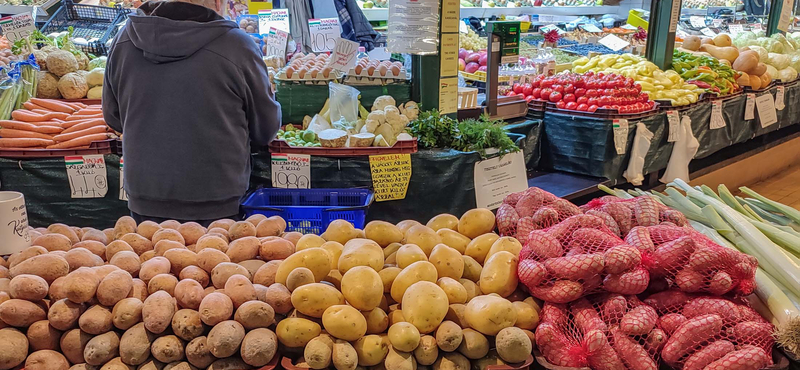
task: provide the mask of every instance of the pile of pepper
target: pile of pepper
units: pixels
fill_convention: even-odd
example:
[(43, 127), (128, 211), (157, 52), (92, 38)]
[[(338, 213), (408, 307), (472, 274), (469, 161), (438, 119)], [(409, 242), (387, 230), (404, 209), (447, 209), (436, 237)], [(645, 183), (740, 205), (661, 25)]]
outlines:
[(738, 73), (729, 66), (725, 64), (720, 63), (716, 58), (688, 53), (675, 50), (673, 56), (673, 60), (672, 69), (679, 73), (682, 78), (689, 84), (693, 84), (709, 92), (713, 92), (720, 96), (731, 94), (739, 90), (736, 80)]

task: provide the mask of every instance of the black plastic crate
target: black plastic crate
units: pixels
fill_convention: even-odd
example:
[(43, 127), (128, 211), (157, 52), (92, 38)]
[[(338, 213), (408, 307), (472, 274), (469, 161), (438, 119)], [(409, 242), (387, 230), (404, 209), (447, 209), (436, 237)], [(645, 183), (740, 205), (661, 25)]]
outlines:
[(75, 44), (85, 52), (96, 56), (107, 55), (108, 51), (107, 42), (114, 38), (119, 29), (119, 24), (126, 20), (128, 14), (121, 6), (109, 7), (92, 5), (76, 4), (71, 0), (64, 0), (63, 4), (41, 29), (41, 33), (47, 34), (67, 31), (69, 27), (73, 27), (73, 38), (82, 38), (88, 40), (97, 39), (88, 43), (89, 45)]

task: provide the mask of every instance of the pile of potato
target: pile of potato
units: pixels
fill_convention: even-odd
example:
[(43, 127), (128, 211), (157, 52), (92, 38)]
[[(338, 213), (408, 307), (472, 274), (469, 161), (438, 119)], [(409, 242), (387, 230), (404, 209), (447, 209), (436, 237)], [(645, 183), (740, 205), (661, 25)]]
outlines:
[(488, 365), (522, 362), (531, 354), (533, 331), (538, 322), (539, 303), (517, 290), (516, 264), (521, 245), (515, 239), (494, 235), (494, 215), (486, 209), (468, 211), (464, 216), (439, 215), (425, 225), (407, 220), (396, 225), (374, 220), (361, 231), (346, 221), (335, 220), (321, 236), (285, 232), (286, 222), (279, 217), (253, 216), (244, 221), (219, 220), (205, 228), (195, 223), (145, 222), (138, 225), (129, 217), (120, 218), (113, 229), (74, 228), (61, 224), (30, 230), (33, 246), (0, 261), (0, 342), (13, 344), (0, 353), (0, 369), (53, 370), (84, 369), (118, 370), (125, 369), (249, 369), (266, 365), (276, 354), (279, 343), (285, 355), (302, 355), (297, 365), (320, 369), (333, 365), (337, 370), (354, 370), (358, 366), (385, 366), (387, 370), (414, 370), (418, 364), (444, 370), (469, 370), (471, 359), (482, 369)]

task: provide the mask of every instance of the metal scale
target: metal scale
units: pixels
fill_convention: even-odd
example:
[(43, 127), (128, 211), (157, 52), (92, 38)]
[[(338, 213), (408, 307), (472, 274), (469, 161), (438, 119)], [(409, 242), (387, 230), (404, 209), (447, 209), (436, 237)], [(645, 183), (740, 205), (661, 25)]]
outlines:
[(521, 96), (498, 96), (499, 68), (500, 64), (517, 63), (519, 59), (520, 22), (506, 21), (489, 21), (486, 26), (488, 41), (487, 49), (486, 98), (484, 102), (487, 112), (492, 119), (508, 119), (526, 116), (528, 108), (527, 103)]

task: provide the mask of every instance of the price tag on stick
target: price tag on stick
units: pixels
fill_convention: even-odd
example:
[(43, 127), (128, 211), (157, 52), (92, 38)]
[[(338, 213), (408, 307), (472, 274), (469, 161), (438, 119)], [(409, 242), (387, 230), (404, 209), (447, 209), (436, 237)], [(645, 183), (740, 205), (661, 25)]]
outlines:
[(266, 52), (267, 56), (275, 56), (283, 58), (287, 57), (286, 56), (286, 48), (288, 40), (288, 33), (282, 30), (273, 27), (270, 28), (267, 40), (267, 48)]
[(311, 37), (311, 44), (313, 52), (324, 52), (331, 51), (334, 49), (337, 39), (341, 37), (341, 29), (338, 18), (325, 18), (321, 19), (308, 19), (309, 30)]
[(597, 42), (613, 50), (614, 51), (618, 51), (630, 45), (630, 43), (612, 34), (610, 34), (602, 38)]
[(64, 157), (71, 193), (71, 198), (103, 198), (106, 194), (108, 190), (107, 173), (103, 155), (86, 155), (82, 156), (66, 156)]
[(680, 132), (679, 133), (680, 127), (680, 116), (678, 112), (674, 110), (671, 110), (666, 112), (668, 120), (668, 142), (674, 142), (678, 141)]
[(732, 24), (728, 26), (729, 31), (730, 35), (735, 37), (735, 36), (744, 31), (743, 25), (739, 24)]
[(0, 18), (0, 28), (2, 28), (2, 34), (12, 43), (18, 40), (28, 37), (32, 32), (36, 30), (33, 17), (31, 12), (28, 12)]
[(746, 96), (746, 102), (744, 118), (746, 120), (751, 120), (755, 118), (755, 100), (756, 98), (754, 93), (747, 93)]
[(346, 72), (355, 66), (356, 60), (356, 55), (358, 51), (359, 44), (349, 40), (338, 38), (335, 46), (328, 63), (331, 68), (345, 72)]

